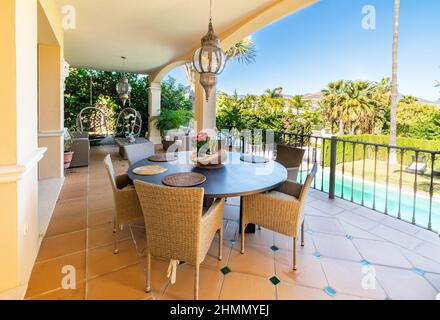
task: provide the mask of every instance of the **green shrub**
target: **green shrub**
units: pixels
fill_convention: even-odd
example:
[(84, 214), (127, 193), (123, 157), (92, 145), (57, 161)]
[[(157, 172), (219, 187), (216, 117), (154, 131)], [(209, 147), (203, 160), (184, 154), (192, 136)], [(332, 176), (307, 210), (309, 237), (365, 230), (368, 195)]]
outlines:
[[(336, 153), (337, 165), (344, 161), (346, 162), (362, 160), (364, 156), (364, 149), (363, 145), (357, 144), (353, 153), (353, 143), (347, 142), (345, 144), (345, 152), (344, 149), (344, 143), (338, 140)], [(412, 139), (414, 138), (397, 137), (397, 145), (401, 147), (424, 150), (431, 151), (440, 151), (440, 141), (432, 140)], [(364, 142), (372, 143), (382, 145), (388, 145), (390, 140), (390, 136), (376, 135), (359, 135), (355, 136), (343, 136), (339, 137), (340, 140), (344, 140)], [(327, 140), (323, 149), (324, 155), (324, 162), (326, 166), (330, 166), (331, 146), (331, 142)], [(388, 148), (382, 146), (377, 148), (377, 159), (381, 161), (387, 161), (388, 157)], [(411, 151), (406, 151), (403, 155), (403, 165), (410, 165), (412, 162), (412, 157), (415, 153)], [(375, 146), (366, 146), (366, 159), (374, 159), (375, 155)], [(429, 164), (431, 162), (431, 154), (421, 152), (421, 154), (425, 154)], [(397, 155), (397, 159), (400, 164), (401, 161), (401, 154), (398, 148)], [(436, 167), (440, 166), (440, 160), (437, 156)]]
[(154, 119), (157, 129), (161, 132), (162, 136), (166, 130), (178, 129), (181, 126), (186, 124), (194, 115), (189, 111), (184, 109), (173, 110), (169, 109), (162, 109), (159, 116), (155, 117)]

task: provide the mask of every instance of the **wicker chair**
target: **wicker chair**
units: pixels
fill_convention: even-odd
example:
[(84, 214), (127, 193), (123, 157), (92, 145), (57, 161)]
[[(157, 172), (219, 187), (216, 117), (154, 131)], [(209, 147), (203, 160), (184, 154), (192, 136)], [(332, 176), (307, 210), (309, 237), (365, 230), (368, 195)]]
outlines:
[(119, 232), (123, 227), (125, 225), (138, 221), (142, 221), (143, 217), (142, 212), (136, 192), (130, 180), (126, 174), (122, 175), (116, 176), (114, 170), (110, 155), (107, 155), (104, 160), (104, 163), (112, 186), (115, 205), (116, 209), (114, 219), (114, 232), (115, 236), (114, 241), (114, 253), (118, 254), (119, 250), (118, 248)]
[(317, 166), (315, 163), (303, 186), (292, 181), (287, 181), (280, 187), (275, 190), (268, 193), (247, 196), (243, 198), (243, 209), (241, 231), (241, 253), (244, 255), (245, 229), (248, 224), (252, 223), (288, 236), (293, 237), (293, 269), (297, 271), (296, 258), (296, 250), (299, 231), (301, 227), (301, 245), (304, 246), (304, 218), (303, 209), (310, 186), (317, 172)]
[(219, 233), (219, 260), (222, 260), (222, 236), (224, 199), (217, 199), (205, 213), (203, 209), (204, 188), (172, 188), (155, 185), (135, 180), (134, 182), (139, 198), (143, 212), (146, 225), (147, 243), (147, 260), (146, 291), (151, 292), (151, 256), (174, 260), (184, 261), (195, 266), (194, 293), (194, 299), (198, 300), (199, 282), (199, 268), (206, 255), (217, 232)]
[(291, 146), (281, 145), (277, 145), (277, 154), (276, 161), (283, 165), (283, 166), (287, 168), (288, 172), (288, 180), (296, 182), (298, 173), (305, 153), (305, 149), (298, 148)]

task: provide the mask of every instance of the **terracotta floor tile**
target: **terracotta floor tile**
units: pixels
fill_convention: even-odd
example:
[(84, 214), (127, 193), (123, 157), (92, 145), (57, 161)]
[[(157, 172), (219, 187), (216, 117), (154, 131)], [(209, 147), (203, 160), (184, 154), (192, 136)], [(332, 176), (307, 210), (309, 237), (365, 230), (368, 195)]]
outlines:
[[(345, 294), (369, 298), (382, 300), (386, 298), (386, 294), (378, 282), (375, 281), (374, 285), (368, 286), (369, 282), (366, 282), (369, 270), (368, 270), (360, 263), (358, 263), (322, 258), (321, 261), (330, 287), (340, 294)], [(374, 282), (374, 275), (372, 272), (371, 276)]]
[(151, 298), (151, 294), (145, 292), (145, 275), (143, 269), (139, 263), (138, 264), (124, 268), (121, 270), (104, 275), (89, 281), (88, 284), (87, 300), (139, 300)]
[(77, 285), (77, 289), (73, 290), (68, 290), (60, 289), (41, 295), (31, 298), (29, 299), (32, 300), (85, 300), (85, 284), (84, 282)]
[(75, 268), (76, 282), (78, 284), (85, 279), (85, 259), (86, 253), (84, 252), (75, 254), (36, 264), (33, 269), (31, 278), (29, 282), (26, 297), (29, 298), (57, 289), (62, 288), (62, 280), (66, 275), (63, 271), (64, 266), (71, 266)]
[(87, 216), (86, 201), (81, 201), (81, 199), (76, 199), (78, 200), (63, 201), (62, 206), (57, 209), (54, 213), (51, 220), (50, 224), (46, 233), (46, 237), (49, 237), (82, 230), (86, 229), (87, 225)]
[(341, 214), (344, 210), (344, 209), (338, 206), (333, 203), (329, 202), (328, 198), (325, 200), (320, 200), (314, 201), (309, 204), (310, 206), (323, 212), (333, 216)]
[(435, 245), (429, 242), (423, 242), (417, 249), (416, 247), (416, 252), (424, 256), (433, 260), (438, 263), (440, 263), (440, 252), (439, 248)]
[(422, 240), (420, 240), (403, 232), (397, 230), (393, 228), (382, 225), (380, 225), (370, 230), (371, 233), (405, 248), (412, 250), (422, 243)]
[[(193, 294), (194, 282), (194, 266), (185, 264), (178, 267), (177, 276), (177, 280), (174, 285), (170, 284), (161, 298), (161, 300), (193, 300), (194, 296)], [(200, 268), (199, 289), (199, 300), (217, 300), (219, 296), (224, 276), (219, 270), (214, 270), (202, 267)]]
[[(103, 225), (97, 226), (98, 227), (88, 229), (88, 248), (89, 250), (97, 247), (102, 246), (113, 244), (114, 242), (113, 223), (111, 222)], [(120, 232), (119, 237), (120, 241), (127, 239), (131, 237), (130, 231), (128, 225)]]
[(354, 246), (351, 241), (346, 238), (347, 237), (322, 234), (314, 234), (313, 239), (316, 249), (322, 256), (354, 261), (360, 261), (363, 259), (359, 254)]
[(107, 224), (113, 224), (114, 218), (114, 210), (110, 210), (106, 209), (108, 210), (103, 210), (102, 212), (90, 214), (88, 216), (88, 226), (89, 228), (93, 228)]
[(237, 243), (232, 250), (229, 261), (227, 265), (232, 271), (260, 276), (264, 277), (269, 278), (275, 274), (274, 265), (274, 254), (269, 247), (264, 247), (249, 245), (245, 246), (245, 253), (243, 254), (240, 253), (240, 247)]
[(277, 294), (278, 300), (332, 300), (330, 296), (325, 293), (323, 289), (311, 288), (283, 282), (277, 285)]
[(385, 265), (406, 268), (410, 268), (412, 267), (408, 260), (403, 255), (398, 248), (394, 245), (387, 242), (361, 239), (354, 239), (353, 243), (360, 253), (364, 259), (373, 264)]
[(338, 235), (342, 235), (342, 236), (346, 235), (346, 233), (339, 221), (338, 219), (331, 217), (330, 218), (314, 216), (308, 216), (307, 221), (309, 229), (313, 231), (313, 232), (333, 234)]
[(390, 298), (394, 300), (435, 300), (436, 296), (438, 293), (428, 282), (424, 277), (412, 271), (395, 268), (383, 267), (376, 267), (376, 276), (381, 285), (385, 290)]
[(241, 274), (233, 272), (225, 276), (224, 282), (220, 296), (220, 300), (274, 300), (276, 297), (276, 288), (269, 280), (269, 278), (264, 278), (245, 274)]
[(440, 293), (440, 274), (435, 274), (427, 273), (425, 276), (426, 278), (431, 284), (438, 292), (439, 295)]
[(314, 287), (323, 289), (328, 286), (327, 280), (321, 264), (320, 260), (310, 254), (298, 253), (297, 260), (297, 265), (298, 269), (295, 271), (293, 270), (292, 255), (290, 251), (281, 250), (275, 254), (275, 263), (276, 275), (284, 282), (306, 286)]
[(373, 220), (368, 219), (362, 216), (356, 214), (352, 212), (347, 211), (338, 216), (338, 218), (352, 225), (367, 231), (373, 228), (379, 224), (379, 223)]
[(215, 270), (219, 270), (226, 266), (230, 256), (233, 245), (228, 241), (223, 241), (223, 246), (222, 250), (223, 252), (221, 261), (218, 260), (218, 249), (219, 243), (218, 239), (215, 239), (212, 243), (212, 244), (207, 254), (207, 255), (202, 263), (202, 266), (208, 268)]
[(113, 245), (104, 246), (89, 250), (88, 255), (88, 278), (95, 277), (95, 276), (104, 274), (139, 262), (138, 256), (135, 248), (132, 239), (128, 239), (119, 242), (119, 253), (115, 255), (113, 251)]
[(43, 239), (37, 259), (37, 262), (39, 262), (50, 259), (79, 252), (85, 250), (86, 246), (86, 231), (84, 230), (82, 231), (76, 232), (54, 237), (48, 238)]
[[(245, 240), (245, 244), (247, 244), (257, 246), (261, 246), (269, 248), (274, 245), (274, 232), (270, 230), (263, 228), (262, 227), (260, 231), (257, 227), (255, 234), (246, 234)], [(237, 238), (240, 239), (240, 236)]]

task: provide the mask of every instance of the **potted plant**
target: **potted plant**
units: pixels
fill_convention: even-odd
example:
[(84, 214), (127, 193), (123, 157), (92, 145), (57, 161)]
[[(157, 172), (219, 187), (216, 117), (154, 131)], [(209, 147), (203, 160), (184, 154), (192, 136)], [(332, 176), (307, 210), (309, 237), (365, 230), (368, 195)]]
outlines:
[(65, 128), (64, 131), (64, 168), (67, 169), (70, 167), (71, 163), (73, 158), (74, 152), (71, 151), (71, 147), (73, 142), (72, 138), (67, 128)]
[(189, 121), (193, 116), (191, 112), (187, 110), (183, 109), (172, 110), (168, 109), (163, 109), (158, 116), (154, 118), (155, 123), (157, 128), (160, 132), (162, 139), (163, 148), (166, 150), (174, 143), (174, 139), (170, 140), (167, 140), (166, 133), (169, 130), (177, 129)]

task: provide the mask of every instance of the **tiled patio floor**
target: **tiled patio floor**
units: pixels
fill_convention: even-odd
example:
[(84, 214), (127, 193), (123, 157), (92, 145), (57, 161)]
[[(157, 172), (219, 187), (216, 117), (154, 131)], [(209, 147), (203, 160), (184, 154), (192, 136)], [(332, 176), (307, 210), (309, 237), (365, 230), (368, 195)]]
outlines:
[[(440, 290), (440, 240), (437, 235), (342, 200), (329, 201), (326, 194), (313, 190), (309, 197), (306, 212), (306, 246), (299, 251), (299, 268), (297, 272), (291, 271), (291, 239), (264, 229), (253, 235), (247, 235), (246, 253), (242, 256), (239, 252), (238, 222), (239, 214), (238, 199), (229, 199), (224, 214), (224, 261), (218, 262), (215, 255), (219, 241), (213, 243), (211, 250), (201, 269), (200, 288), (200, 299), (435, 299)], [(128, 167), (126, 162), (119, 160), (116, 148), (107, 146), (93, 149), (90, 168), (72, 169), (68, 175), (33, 271), (26, 297), (30, 299), (192, 299), (193, 269), (190, 265), (179, 265), (176, 285), (170, 285), (166, 277), (167, 261), (152, 260), (153, 293), (144, 293), (144, 270), (145, 230), (142, 224), (128, 226), (124, 229), (119, 255), (113, 255), (112, 238), (113, 199), (109, 183), (102, 161), (106, 153), (111, 153), (117, 172), (123, 172)], [(63, 266), (74, 266), (76, 271), (77, 289), (68, 291), (62, 289)]]

